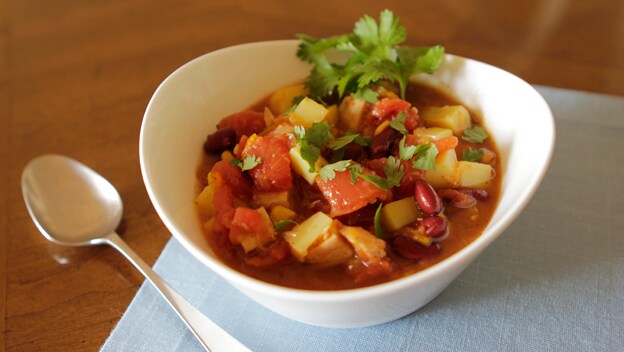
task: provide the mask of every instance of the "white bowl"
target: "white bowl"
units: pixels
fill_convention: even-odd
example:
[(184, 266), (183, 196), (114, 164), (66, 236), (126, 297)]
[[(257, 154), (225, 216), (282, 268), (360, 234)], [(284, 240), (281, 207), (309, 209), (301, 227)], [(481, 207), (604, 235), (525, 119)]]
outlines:
[(554, 146), (554, 123), (549, 107), (533, 87), (510, 73), (484, 63), (447, 54), (439, 70), (432, 76), (415, 77), (450, 93), (483, 117), (483, 121), (498, 143), (503, 171), (502, 192), (498, 207), (485, 231), (479, 238), (451, 257), (425, 270), (398, 280), (370, 287), (343, 291), (312, 291), (293, 289), (262, 282), (233, 270), (217, 259), (201, 233), (193, 208), (195, 193), (195, 173), (206, 135), (214, 130), (217, 122), (223, 117), (246, 108), (278, 88), (301, 80), (307, 76), (310, 67), (295, 57), (297, 40), (252, 43), (226, 48), (197, 58), (177, 69), (156, 90), (145, 112), (140, 139), (140, 160), (145, 185), (157, 212), (176, 239), (196, 258), (256, 302), (279, 314), (298, 321), (326, 327), (359, 327), (379, 324), (400, 318), (424, 306), (449, 285), (519, 214), (536, 190), (548, 167)]

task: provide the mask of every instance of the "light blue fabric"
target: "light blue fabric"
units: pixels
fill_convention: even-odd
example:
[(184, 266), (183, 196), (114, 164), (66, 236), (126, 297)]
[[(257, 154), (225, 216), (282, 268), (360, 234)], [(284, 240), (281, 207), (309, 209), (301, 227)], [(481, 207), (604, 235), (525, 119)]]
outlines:
[[(308, 326), (279, 316), (251, 301), (194, 259), (173, 238), (167, 245), (155, 266), (157, 272), (202, 312), (254, 351), (614, 351), (624, 351), (624, 98), (620, 98), (544, 87), (537, 87), (550, 105), (556, 118), (557, 138), (555, 154), (549, 171), (537, 194), (514, 224), (496, 241), (443, 293), (422, 309), (400, 320), (379, 326), (359, 329), (331, 329)], [(144, 283), (126, 312), (103, 347), (102, 351), (201, 351), (201, 347), (149, 283)]]

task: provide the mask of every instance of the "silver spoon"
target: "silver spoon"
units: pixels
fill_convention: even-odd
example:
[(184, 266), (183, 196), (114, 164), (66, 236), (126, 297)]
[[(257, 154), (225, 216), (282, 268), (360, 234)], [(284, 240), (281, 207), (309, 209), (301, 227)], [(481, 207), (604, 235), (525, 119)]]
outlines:
[(156, 288), (200, 342), (205, 349), (212, 352), (223, 351), (251, 351), (206, 317), (175, 291), (158, 276), (115, 232), (121, 220), (123, 208), (121, 198), (116, 190), (108, 181), (91, 169), (77, 161), (64, 156), (50, 154), (35, 158), (23, 170), (21, 182), (23, 196), (30, 215), (38, 228), (47, 239), (58, 244), (72, 246), (81, 246), (107, 244), (121, 252)]

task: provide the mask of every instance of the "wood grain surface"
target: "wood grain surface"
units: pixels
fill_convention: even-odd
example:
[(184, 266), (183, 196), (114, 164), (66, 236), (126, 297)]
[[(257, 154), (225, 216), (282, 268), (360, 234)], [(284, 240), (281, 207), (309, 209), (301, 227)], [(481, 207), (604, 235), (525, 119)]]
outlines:
[(494, 0), (388, 1), (202, 1), (93, 0), (89, 1), (0, 0), (0, 209), (0, 349), (10, 351), (98, 351), (144, 279), (112, 248), (64, 248), (48, 243), (35, 228), (24, 206), (20, 189), (20, 174), (27, 161), (43, 153), (60, 153), (79, 159), (105, 176), (120, 190), (126, 210), (120, 234), (150, 265), (155, 261), (170, 236), (154, 211), (143, 186), (138, 157), (138, 138), (142, 115), (154, 90), (169, 73), (193, 58), (216, 49), (246, 42), (293, 38), (295, 32), (323, 36), (349, 32), (357, 18), (366, 13), (376, 16), (384, 8), (391, 8), (408, 28), (410, 45), (444, 44), (448, 52), (481, 60), (508, 70), (531, 83), (624, 96), (624, 2), (620, 0), (548, 0), (504, 1)]

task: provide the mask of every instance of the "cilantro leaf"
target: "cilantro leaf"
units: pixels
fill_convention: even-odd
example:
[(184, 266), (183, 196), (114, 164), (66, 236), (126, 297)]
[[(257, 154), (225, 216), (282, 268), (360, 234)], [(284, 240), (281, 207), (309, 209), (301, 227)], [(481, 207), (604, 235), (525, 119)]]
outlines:
[(403, 166), (399, 160), (392, 156), (388, 156), (386, 166), (384, 167), (384, 171), (386, 175), (388, 181), (394, 186), (399, 186), (404, 175), (405, 174)]
[(306, 129), (305, 137), (309, 142), (311, 144), (317, 147), (321, 148), (323, 144), (335, 138), (331, 133), (331, 125), (325, 121), (321, 122), (314, 122), (310, 128)]
[(300, 149), (300, 153), (303, 159), (307, 161), (309, 166), (309, 172), (313, 172), (316, 171), (316, 163), (321, 155), (322, 145), (334, 138), (330, 131), (331, 127), (326, 121), (320, 123), (314, 122), (311, 127), (307, 129), (298, 125), (294, 126), (294, 133)]
[(477, 149), (469, 149), (471, 148), (464, 150), (462, 154), (461, 159), (465, 161), (478, 161), (482, 159), (484, 154), (483, 150)]
[(404, 112), (400, 112), (390, 123), (389, 125), (394, 129), (400, 132), (405, 135), (409, 134), (409, 131), (405, 128), (405, 123), (407, 116)]
[(230, 160), (230, 164), (234, 166), (238, 166), (242, 171), (246, 171), (250, 170), (254, 168), (262, 162), (261, 158), (256, 156), (252, 154), (249, 154), (244, 160), (238, 159), (234, 159)]
[(384, 231), (383, 227), (381, 223), (381, 213), (383, 205), (381, 202), (375, 213), (374, 218), (374, 231), (375, 235), (379, 238), (383, 238)]
[(337, 162), (323, 166), (319, 171), (319, 175), (323, 181), (331, 180), (331, 179), (335, 178), (335, 171), (345, 171), (351, 164), (351, 160), (342, 160)]
[(481, 143), (487, 139), (489, 137), (487, 133), (484, 129), (479, 126), (475, 126), (474, 128), (466, 128), (462, 137), (461, 138), (466, 141), (476, 143)]
[(275, 230), (279, 232), (283, 231), (289, 228), (289, 227), (298, 225), (298, 223), (292, 220), (278, 220), (273, 223), (274, 227)]
[[(390, 10), (385, 10), (380, 13), (379, 22), (366, 14), (356, 22), (352, 33), (320, 39), (301, 34), (297, 35), (301, 41), (296, 55), (301, 59), (314, 65), (305, 84), (312, 98), (317, 99), (330, 94), (336, 90), (340, 97), (351, 92), (359, 98), (370, 102), (377, 97), (369, 86), (378, 84), (382, 80), (388, 80), (399, 85), (401, 92), (401, 97), (405, 98), (405, 89), (411, 76), (419, 72), (431, 73), (440, 65), (444, 51), (444, 47), (419, 48), (399, 45), (407, 39), (407, 31)], [(331, 49), (346, 53), (346, 59), (339, 63), (329, 61), (326, 55)]]
[(386, 178), (377, 175), (373, 173), (363, 173), (364, 167), (359, 164), (351, 164), (348, 168), (351, 174), (351, 181), (354, 185), (359, 177), (371, 183), (377, 187), (384, 190), (388, 190), (399, 185), (404, 174), (404, 169), (400, 162), (392, 156), (390, 156), (384, 170)]
[(417, 145), (415, 153), (416, 157), (412, 164), (414, 168), (422, 170), (435, 170), (435, 159), (438, 153), (438, 150), (435, 144), (431, 143), (426, 143)]
[(444, 52), (444, 47), (440, 46), (434, 46), (432, 47), (401, 47), (396, 49), (397, 57), (397, 64), (399, 68), (401, 79), (397, 80), (400, 86), (401, 96), (404, 96), (407, 85), (411, 76), (418, 73), (426, 73), (430, 74), (436, 71), (441, 64)]
[(362, 146), (367, 146), (370, 144), (370, 140), (353, 131), (351, 131), (343, 136), (330, 141), (327, 145), (330, 149), (337, 150), (343, 148), (347, 145), (351, 143), (355, 143)]
[(379, 94), (368, 87), (365, 87), (361, 89), (352, 94), (355, 99), (363, 100), (371, 103), (375, 103), (376, 102)]
[(416, 149), (417, 147), (412, 145), (408, 146), (405, 146), (406, 139), (406, 135), (405, 134), (401, 140), (400, 139), (399, 146), (399, 158), (402, 160), (409, 160), (415, 155), (417, 150)]

